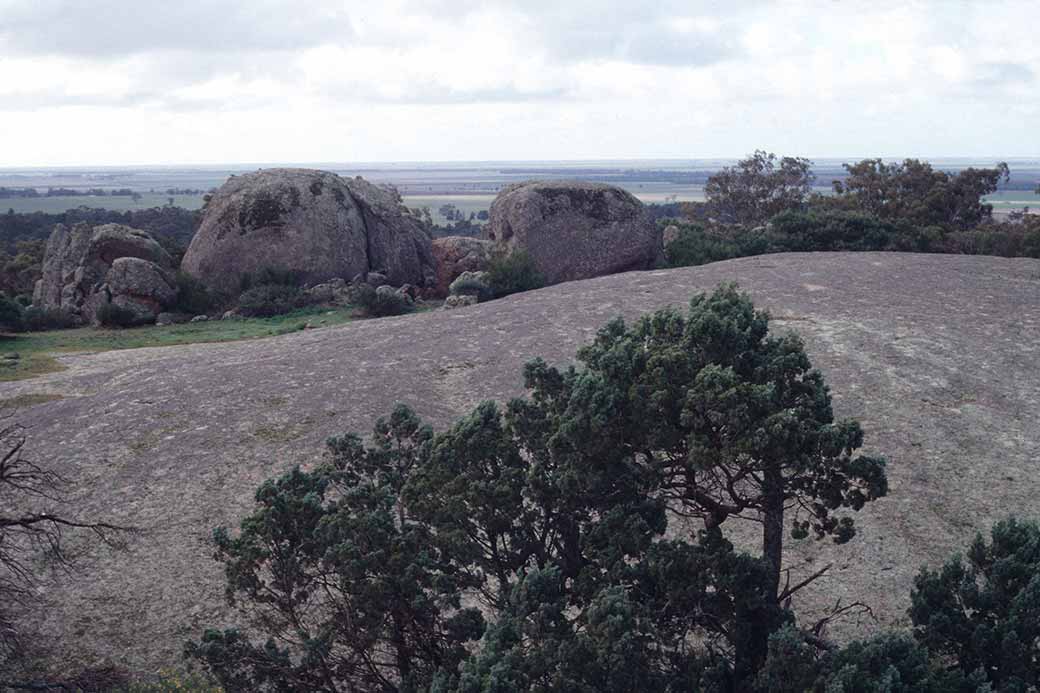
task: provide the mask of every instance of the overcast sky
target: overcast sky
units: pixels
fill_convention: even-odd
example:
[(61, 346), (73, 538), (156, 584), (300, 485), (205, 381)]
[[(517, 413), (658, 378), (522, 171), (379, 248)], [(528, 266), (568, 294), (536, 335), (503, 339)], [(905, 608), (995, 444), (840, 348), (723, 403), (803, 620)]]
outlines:
[(1039, 0), (790, 2), (589, 0), (0, 0), (0, 165), (399, 161), (734, 157), (762, 148), (785, 154), (812, 156), (1035, 156), (1040, 154), (1040, 4)]

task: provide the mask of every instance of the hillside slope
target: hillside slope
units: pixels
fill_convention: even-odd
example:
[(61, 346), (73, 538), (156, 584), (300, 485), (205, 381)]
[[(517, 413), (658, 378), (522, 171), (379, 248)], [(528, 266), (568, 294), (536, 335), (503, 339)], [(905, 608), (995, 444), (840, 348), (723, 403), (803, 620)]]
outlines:
[(74, 500), (86, 513), (146, 529), (125, 554), (97, 550), (49, 595), (57, 605), (43, 617), (42, 627), (58, 647), (127, 664), (140, 672), (176, 662), (182, 644), (206, 626), (227, 623), (220, 566), (212, 560), (207, 541), (213, 526), (235, 524), (248, 510), (257, 484), (295, 464), (306, 464), (320, 454), (325, 436), (346, 431), (368, 432), (375, 418), (403, 400), (440, 429), (482, 398), (505, 399), (520, 392), (520, 366), (534, 355), (562, 363), (607, 320), (618, 314), (630, 317), (670, 304), (682, 307), (693, 293), (735, 279), (774, 315), (774, 329), (797, 330), (832, 388), (838, 414), (860, 417), (867, 434), (867, 450), (889, 456), (891, 494), (860, 513), (861, 534), (847, 547), (794, 542), (787, 558), (797, 575), (834, 559), (834, 570), (798, 607), (807, 612), (858, 598), (870, 604), (884, 623), (902, 623), (913, 575), (922, 563), (936, 563), (1006, 513), (1036, 514), (1040, 485), (1040, 346), (1040, 260), (862, 252), (858, 254), (795, 254), (747, 258), (688, 269), (631, 273), (560, 285), (461, 310), (368, 321), (258, 341), (146, 349), (62, 358), (69, 371), (0, 387), (0, 397), (49, 392), (65, 398), (23, 410), (33, 457), (60, 470), (75, 483)]

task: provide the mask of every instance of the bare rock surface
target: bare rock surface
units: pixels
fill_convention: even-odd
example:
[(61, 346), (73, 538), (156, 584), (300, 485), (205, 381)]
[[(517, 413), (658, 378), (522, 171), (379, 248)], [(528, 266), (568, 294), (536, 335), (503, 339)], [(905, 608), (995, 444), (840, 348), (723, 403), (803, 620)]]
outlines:
[[(73, 481), (72, 501), (84, 515), (144, 528), (125, 554), (94, 548), (82, 563), (83, 572), (65, 577), (47, 595), (56, 606), (42, 615), (40, 625), (57, 652), (114, 660), (145, 672), (177, 662), (183, 640), (198, 637), (202, 627), (230, 625), (238, 621), (223, 603), (223, 576), (208, 543), (213, 526), (234, 526), (252, 507), (253, 492), (262, 481), (297, 464), (314, 464), (329, 434), (370, 431), (374, 420), (400, 401), (410, 404), (439, 430), (484, 398), (503, 400), (521, 393), (521, 365), (536, 355), (563, 364), (608, 320), (619, 314), (631, 318), (668, 305), (683, 307), (692, 294), (735, 280), (773, 314), (773, 330), (796, 330), (833, 391), (838, 415), (859, 417), (865, 427), (867, 451), (889, 457), (890, 495), (857, 514), (859, 534), (848, 546), (788, 541), (786, 559), (795, 580), (832, 561), (833, 569), (794, 605), (807, 618), (842, 601), (862, 600), (872, 606), (883, 624), (904, 624), (912, 579), (921, 564), (937, 565), (996, 520), (1012, 513), (1035, 515), (1040, 488), (1040, 368), (1040, 264), (1038, 260), (885, 253), (763, 255), (688, 269), (628, 273), (556, 286), (458, 310), (371, 320), (261, 340), (62, 356), (66, 371), (0, 386), (0, 398), (32, 393), (61, 395), (63, 399), (20, 410), (30, 429), (29, 453)], [(868, 622), (828, 633), (868, 632)]]
[(435, 261), (436, 273), (436, 281), (433, 294), (437, 296), (446, 296), (453, 281), (463, 273), (482, 271), (486, 270), (490, 261), (493, 244), (486, 240), (462, 236), (449, 236), (433, 239), (432, 244), (432, 253)]
[(505, 187), (492, 203), (485, 234), (500, 247), (509, 251), (520, 249), (527, 251), (549, 284), (652, 267), (661, 250), (661, 235), (639, 200), (623, 189), (605, 184), (580, 181), (532, 181)]
[(329, 172), (309, 169), (264, 169), (253, 173), (231, 177), (212, 197), (182, 263), (182, 269), (200, 279), (209, 288), (226, 294), (239, 291), (243, 275), (253, 275), (266, 269), (297, 273), (305, 283), (316, 284), (335, 278), (345, 279), (372, 271), (383, 272), (394, 285), (432, 283), (434, 271), (429, 237), (420, 221), (410, 214), (393, 191), (372, 184), (360, 178), (348, 179)]
[(107, 224), (93, 227), (84, 222), (70, 227), (58, 224), (49, 238), (43, 263), (43, 272), (34, 292), (34, 304), (47, 309), (62, 309), (91, 321), (102, 304), (113, 303), (132, 310), (144, 320), (154, 320), (156, 315), (176, 300), (177, 290), (173, 275), (174, 261), (155, 239), (143, 231), (119, 224)]

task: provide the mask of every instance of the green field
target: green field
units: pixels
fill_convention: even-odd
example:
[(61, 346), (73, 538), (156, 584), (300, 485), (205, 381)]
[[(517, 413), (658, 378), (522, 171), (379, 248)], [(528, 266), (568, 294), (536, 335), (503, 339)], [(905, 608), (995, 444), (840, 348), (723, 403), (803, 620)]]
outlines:
[(313, 307), (270, 318), (220, 320), (165, 326), (150, 326), (127, 329), (101, 329), (88, 327), (13, 335), (0, 335), (0, 381), (19, 380), (62, 369), (53, 355), (64, 353), (100, 352), (112, 350), (196, 343), (221, 342), (267, 337), (302, 330), (310, 322), (315, 328), (344, 324), (352, 319), (352, 307)]
[(130, 196), (64, 196), (29, 198), (8, 198), (0, 199), (0, 213), (11, 209), (16, 213), (30, 213), (39, 211), (49, 213), (60, 213), (82, 206), (120, 211), (148, 209), (167, 205), (172, 196), (173, 205), (187, 209), (197, 209), (202, 206), (203, 200), (201, 195), (167, 195), (160, 193), (141, 193), (140, 199), (136, 201)]

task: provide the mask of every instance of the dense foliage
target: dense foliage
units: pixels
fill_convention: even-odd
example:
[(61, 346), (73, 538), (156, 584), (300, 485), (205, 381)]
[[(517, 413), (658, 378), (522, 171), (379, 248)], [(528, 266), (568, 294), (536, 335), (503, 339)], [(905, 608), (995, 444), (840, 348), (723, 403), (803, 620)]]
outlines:
[(857, 211), (812, 210), (805, 212), (788, 211), (778, 215), (766, 227), (707, 227), (702, 224), (678, 223), (678, 238), (665, 248), (666, 262), (673, 267), (697, 265), (720, 260), (778, 252), (889, 250), (893, 251), (993, 255), (1009, 257), (1040, 257), (1040, 217), (1030, 215), (1015, 223), (991, 224), (968, 231), (949, 230), (941, 226), (918, 227), (905, 222), (889, 221)]
[(665, 249), (666, 264), (676, 267), (773, 252), (886, 250), (1040, 258), (1040, 216), (1014, 212), (1003, 222), (993, 221), (992, 207), (983, 200), (1009, 178), (1009, 167), (1003, 162), (991, 168), (969, 168), (954, 174), (933, 169), (932, 165), (912, 158), (890, 165), (876, 158), (845, 165), (848, 176), (833, 183), (834, 195), (812, 194), (808, 160), (784, 158), (777, 167), (775, 155), (759, 152), (709, 178), (706, 188), (708, 202), (680, 204), (683, 221), (664, 220), (660, 223), (679, 226), (678, 238)]
[(803, 207), (811, 194), (814, 177), (811, 171), (811, 161), (803, 158), (783, 157), (778, 161), (774, 154), (756, 150), (751, 156), (709, 177), (705, 187), (708, 213), (722, 223), (751, 224), (761, 223), (783, 211)]
[(522, 250), (514, 250), (513, 252), (497, 255), (491, 259), (487, 269), (487, 281), (495, 298), (500, 298), (515, 293), (537, 289), (545, 286), (545, 280), (543, 276), (538, 270), (533, 258), (526, 252)]
[[(863, 436), (856, 422), (833, 420), (828, 391), (797, 338), (768, 336), (768, 319), (732, 286), (693, 299), (688, 314), (661, 310), (632, 325), (611, 321), (578, 356), (583, 368), (555, 369), (536, 359), (524, 369), (529, 395), (505, 406), (487, 402), (436, 436), (404, 406), (378, 423), (369, 449), (353, 436), (330, 440), (328, 457), (310, 472), (297, 469), (260, 487), (256, 509), (234, 537), (224, 529), (215, 533), (219, 559), (225, 564), (229, 599), (246, 611), (266, 645), (248, 631), (210, 631), (187, 648), (230, 690), (458, 691), (747, 690), (767, 661), (770, 635), (794, 620), (783, 604), (823, 571), (780, 584), (784, 520), (798, 539), (811, 535), (844, 543), (855, 535), (851, 513), (887, 492), (883, 460), (855, 455)], [(762, 524), (760, 549), (753, 554), (738, 553), (725, 535), (732, 523), (750, 519)], [(484, 635), (479, 649), (465, 646)]]
[(991, 542), (987, 544), (981, 535), (977, 536), (965, 556), (956, 556), (938, 570), (923, 570), (915, 579), (910, 614), (917, 639), (932, 652), (956, 662), (963, 673), (983, 672), (996, 691), (1035, 691), (1040, 684), (1040, 524), (1010, 519), (994, 525), (991, 534)]
[(991, 169), (968, 168), (954, 175), (934, 169), (929, 163), (914, 159), (907, 159), (901, 163), (887, 164), (880, 159), (867, 159), (854, 164), (844, 164), (848, 176), (843, 180), (835, 181), (833, 185), (838, 201), (882, 219), (901, 221), (918, 226), (939, 226), (964, 230), (975, 227), (992, 216), (992, 206), (982, 202), (983, 197), (996, 191), (1000, 182), (1009, 180), (1009, 169), (1006, 163), (1000, 163)]
[(298, 286), (290, 284), (270, 283), (255, 285), (241, 293), (237, 300), (236, 313), (246, 317), (270, 317), (287, 313), (310, 304), (311, 300), (308, 294)]

